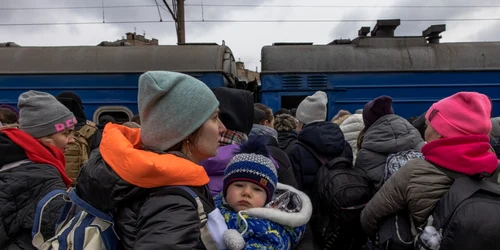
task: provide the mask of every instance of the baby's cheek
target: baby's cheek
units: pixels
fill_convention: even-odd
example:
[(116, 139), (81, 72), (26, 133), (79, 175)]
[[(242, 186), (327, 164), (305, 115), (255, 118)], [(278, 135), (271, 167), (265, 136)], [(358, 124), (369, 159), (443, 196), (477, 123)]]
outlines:
[(262, 207), (266, 205), (266, 197), (267, 199), (266, 195), (263, 195), (259, 197), (259, 203), (260, 207)]

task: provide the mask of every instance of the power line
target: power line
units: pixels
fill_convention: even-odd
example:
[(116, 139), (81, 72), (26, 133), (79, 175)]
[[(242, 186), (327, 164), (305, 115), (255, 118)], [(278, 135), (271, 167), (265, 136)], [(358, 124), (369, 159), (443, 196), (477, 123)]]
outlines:
[[(422, 6), (418, 5), (392, 5), (394, 6), (386, 5), (270, 5), (262, 4), (264, 5), (250, 4), (203, 4), (185, 4), (186, 7), (218, 7), (223, 8), (223, 7), (246, 8), (500, 8), (500, 5), (471, 5), (467, 6), (463, 5), (426, 5)], [(49, 7), (12, 7), (0, 8), (1, 11), (36, 10), (57, 10), (80, 9), (99, 9), (104, 8), (108, 9), (119, 8), (155, 8), (158, 6), (151, 4), (144, 5), (119, 5), (97, 6), (65, 6), (59, 7), (55, 6)]]
[[(377, 21), (377, 19), (357, 20), (349, 19), (351, 20), (345, 20), (326, 19), (322, 20), (203, 20), (185, 20), (185, 22), (190, 23), (361, 23), (368, 22), (372, 23)], [(51, 22), (43, 23), (0, 23), (0, 26), (46, 26), (69, 25), (83, 25), (106, 24), (114, 24), (157, 23), (161, 22), (157, 20), (137, 20), (135, 21), (107, 21), (105, 24), (99, 21), (81, 22), (57, 22), (49, 23)], [(500, 21), (500, 18), (483, 18), (479, 19), (463, 18), (458, 18), (454, 19), (401, 19), (401, 22), (469, 22), (492, 21)], [(162, 22), (174, 22), (176, 21), (170, 20), (165, 20)]]
[(159, 6), (156, 0), (154, 0), (156, 4), (157, 9), (159, 16), (160, 20), (158, 21), (163, 22), (160, 10)]
[(105, 13), (104, 4), (104, 0), (102, 0), (102, 7), (101, 5), (102, 9), (102, 22), (105, 23)]
[[(392, 5), (394, 6), (386, 5), (282, 5), (284, 4), (278, 5), (270, 5), (262, 4), (264, 5), (248, 4), (241, 4), (237, 5), (231, 4), (204, 4), (204, 6), (209, 7), (231, 7), (254, 8), (293, 8), (297, 7), (302, 8), (500, 8), (500, 5), (483, 6), (479, 5), (472, 6), (456, 5), (447, 5), (449, 6), (443, 5), (428, 6), (410, 5)], [(201, 6), (201, 4), (186, 4), (186, 6)]]

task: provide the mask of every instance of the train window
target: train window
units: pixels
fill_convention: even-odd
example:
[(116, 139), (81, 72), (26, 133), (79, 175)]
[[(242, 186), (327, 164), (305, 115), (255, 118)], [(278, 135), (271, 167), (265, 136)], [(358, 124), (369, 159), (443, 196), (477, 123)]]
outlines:
[(113, 117), (116, 121), (116, 123), (121, 124), (125, 122), (127, 122), (131, 120), (134, 114), (131, 110), (125, 107), (121, 106), (104, 106), (99, 108), (94, 112), (93, 121), (98, 124), (99, 124), (99, 118), (105, 115), (109, 115)]
[(281, 108), (291, 109), (293, 108), (297, 108), (302, 101), (303, 100), (307, 97), (305, 96), (282, 96), (281, 99)]

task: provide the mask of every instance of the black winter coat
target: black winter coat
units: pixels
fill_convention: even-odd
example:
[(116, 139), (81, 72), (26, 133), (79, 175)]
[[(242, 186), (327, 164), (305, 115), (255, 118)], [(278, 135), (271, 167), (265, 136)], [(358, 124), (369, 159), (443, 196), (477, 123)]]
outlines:
[[(28, 162), (9, 169), (4, 168), (5, 165), (29, 159), (24, 150), (24, 149), (13, 142), (3, 133), (0, 132), (0, 249), (13, 250), (19, 250), (36, 249), (31, 242), (32, 240), (31, 233), (37, 205), (40, 199), (53, 190), (65, 190), (66, 188), (57, 169), (53, 166), (45, 164), (39, 164)], [(63, 199), (55, 199), (46, 207), (42, 221), (42, 226), (41, 231), (45, 239), (53, 237), (55, 225), (59, 217), (60, 211), (64, 205)]]
[[(99, 150), (94, 150), (88, 162), (82, 169), (78, 178), (78, 183), (76, 189), (79, 196), (103, 212), (115, 212), (116, 231), (122, 242), (123, 249), (145, 250), (154, 249), (205, 249), (200, 239), (200, 220), (196, 207), (187, 197), (175, 194), (165, 194), (161, 188), (148, 189), (138, 187), (127, 182), (118, 176), (107, 164), (102, 157)], [(205, 212), (210, 213), (215, 207), (207, 185), (200, 187), (190, 187), (201, 199), (204, 204)]]
[(291, 186), (298, 189), (298, 185), (294, 173), (294, 171), (288, 156), (284, 151), (279, 148), (277, 140), (271, 136), (265, 136), (268, 137), (268, 142), (267, 146), (273, 159), (278, 163), (279, 167), (277, 170), (278, 176), (278, 182)]
[(297, 141), (298, 139), (298, 133), (295, 131), (282, 131), (278, 132), (278, 140), (279, 148), (288, 154), (290, 152)]
[[(316, 122), (306, 125), (300, 132), (298, 138), (298, 142), (305, 144), (319, 155), (326, 158), (328, 161), (342, 154), (352, 162), (352, 149), (345, 140), (342, 132), (337, 124), (326, 122)], [(298, 143), (293, 146), (293, 147), (289, 154), (290, 161), (293, 167), (299, 188), (311, 197), (311, 192), (314, 187), (314, 180), (319, 169), (323, 164), (311, 153), (304, 147)]]

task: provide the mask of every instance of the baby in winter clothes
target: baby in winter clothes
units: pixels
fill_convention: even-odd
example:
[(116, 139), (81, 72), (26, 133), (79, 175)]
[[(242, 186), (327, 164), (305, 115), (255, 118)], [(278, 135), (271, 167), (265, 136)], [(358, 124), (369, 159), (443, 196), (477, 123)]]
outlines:
[(277, 173), (274, 165), (270, 158), (269, 153), (265, 145), (267, 143), (260, 137), (254, 137), (243, 144), (227, 166), (224, 175), (224, 187), (222, 192), (214, 197), (216, 206), (220, 210), (229, 229), (224, 235), (224, 241), (228, 249), (232, 250), (241, 249), (293, 249), (302, 238), (305, 231), (305, 224), (309, 221), (312, 211), (312, 205), (307, 195), (289, 186), (277, 182)]

